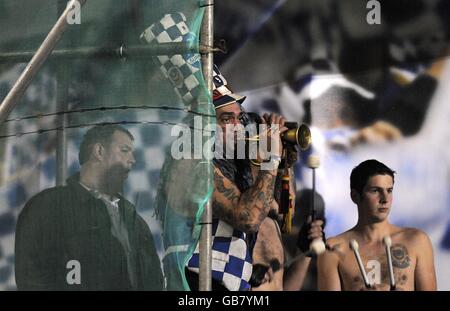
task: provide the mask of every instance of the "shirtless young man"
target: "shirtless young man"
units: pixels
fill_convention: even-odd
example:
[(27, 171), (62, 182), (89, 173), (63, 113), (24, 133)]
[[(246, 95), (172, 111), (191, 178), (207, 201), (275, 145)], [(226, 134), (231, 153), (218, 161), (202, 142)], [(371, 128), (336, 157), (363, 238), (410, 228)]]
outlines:
[[(373, 290), (386, 291), (391, 290), (387, 255), (383, 241), (384, 237), (389, 236), (392, 242), (391, 248), (393, 271), (396, 290), (421, 291), (429, 291), (436, 290), (436, 281), (432, 245), (427, 235), (418, 229), (397, 227), (389, 223), (388, 216), (392, 205), (394, 178), (394, 171), (376, 160), (366, 160), (353, 169), (350, 179), (351, 193), (351, 198), (358, 208), (358, 221), (355, 227), (335, 237), (328, 239), (327, 244), (331, 249), (318, 257), (318, 278), (319, 290), (343, 290), (347, 291), (364, 290)], [(359, 245), (359, 251), (370, 286), (365, 286), (357, 261), (356, 256), (348, 244), (354, 239)]]

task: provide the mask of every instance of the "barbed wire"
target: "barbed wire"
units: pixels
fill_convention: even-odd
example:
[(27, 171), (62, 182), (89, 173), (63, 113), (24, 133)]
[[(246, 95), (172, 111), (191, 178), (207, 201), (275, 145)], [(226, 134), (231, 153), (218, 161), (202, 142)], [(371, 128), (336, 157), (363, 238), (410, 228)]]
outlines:
[(121, 106), (104, 106), (92, 108), (85, 108), (73, 110), (60, 111), (56, 112), (48, 113), (40, 113), (35, 115), (31, 115), (18, 118), (14, 118), (5, 120), (4, 123), (21, 121), (24, 120), (37, 119), (45, 117), (65, 115), (76, 113), (90, 112), (97, 111), (119, 110), (138, 109), (145, 109), (165, 110), (182, 111), (187, 113), (191, 113), (195, 115), (203, 116), (208, 117), (215, 117), (215, 115), (198, 112), (194, 110), (183, 108), (178, 107), (162, 106), (155, 106), (147, 105), (131, 106), (123, 105)]
[(211, 134), (216, 132), (213, 130), (208, 130), (204, 128), (196, 128), (196, 127), (181, 123), (177, 123), (165, 121), (127, 121), (122, 120), (122, 121), (101, 122), (87, 123), (74, 125), (62, 126), (46, 129), (40, 129), (35, 131), (21, 132), (16, 133), (7, 135), (0, 135), (0, 140), (15, 137), (21, 137), (26, 135), (37, 134), (41, 134), (49, 132), (67, 129), (72, 129), (88, 127), (99, 125), (135, 125), (142, 124), (163, 125), (180, 126), (194, 130), (198, 130), (203, 132), (208, 132)]

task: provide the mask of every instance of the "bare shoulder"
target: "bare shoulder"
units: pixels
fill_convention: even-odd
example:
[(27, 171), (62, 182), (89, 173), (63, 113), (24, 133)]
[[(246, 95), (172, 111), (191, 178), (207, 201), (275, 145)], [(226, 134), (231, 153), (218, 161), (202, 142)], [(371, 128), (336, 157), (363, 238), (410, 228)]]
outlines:
[(348, 248), (349, 241), (353, 238), (354, 234), (351, 230), (349, 230), (338, 235), (327, 239), (327, 244), (331, 249), (344, 251), (344, 249)]
[(354, 235), (352, 231), (347, 231), (338, 235), (327, 239), (326, 244), (328, 249), (325, 253), (330, 261), (332, 257), (337, 262), (344, 260), (349, 250), (349, 242), (353, 237)]
[(409, 244), (414, 245), (418, 247), (429, 244), (431, 244), (431, 242), (428, 236), (425, 232), (421, 230), (416, 228), (407, 227), (405, 228), (399, 228), (393, 232), (392, 237), (398, 237), (398, 239), (408, 243)]
[(432, 256), (433, 252), (432, 244), (427, 234), (423, 231), (419, 229), (413, 228), (397, 228), (391, 235), (393, 243), (393, 252), (399, 254), (401, 253), (409, 255), (411, 259), (415, 258), (417, 259)]

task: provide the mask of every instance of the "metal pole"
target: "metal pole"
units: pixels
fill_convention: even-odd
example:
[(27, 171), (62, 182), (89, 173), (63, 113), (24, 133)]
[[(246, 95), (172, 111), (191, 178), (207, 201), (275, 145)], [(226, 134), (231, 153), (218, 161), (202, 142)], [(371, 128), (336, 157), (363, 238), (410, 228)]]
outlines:
[(316, 210), (315, 201), (316, 183), (316, 171), (314, 167), (312, 170), (312, 193), (311, 202), (312, 206), (311, 215), (311, 221), (315, 221), (316, 219)]
[[(64, 185), (67, 177), (67, 138), (66, 134), (67, 118), (67, 114), (61, 114), (57, 116), (57, 130), (56, 135), (57, 135), (56, 158), (56, 186)], [(68, 111), (68, 91), (67, 74), (64, 70), (68, 67), (63, 64), (60, 69), (58, 66), (57, 73), (57, 103), (58, 111)]]
[[(199, 244), (199, 291), (211, 291), (212, 287), (212, 197), (206, 204), (202, 219), (203, 224)], [(213, 48), (213, 23), (214, 17), (213, 12), (214, 4), (214, 0), (205, 0), (203, 3), (205, 10), (201, 31), (201, 44)], [(208, 89), (211, 95), (213, 91), (213, 54), (211, 49), (209, 52), (202, 54), (202, 65), (204, 78)], [(208, 184), (213, 181), (209, 180)]]
[(66, 8), (33, 57), (0, 106), (0, 123), (2, 123), (6, 120), (10, 113), (21, 98), (39, 70), (46, 60), (68, 27), (67, 18), (69, 14), (77, 1), (80, 5), (80, 7), (84, 5), (87, 0), (71, 0)]
[[(163, 43), (142, 45), (122, 46), (114, 48), (108, 47), (81, 47), (70, 49), (61, 49), (53, 50), (48, 59), (49, 61), (56, 60), (68, 60), (92, 58), (113, 58), (120, 59), (124, 58), (143, 59), (144, 60), (157, 55), (172, 55), (193, 53), (197, 53), (197, 47), (189, 45), (184, 42), (171, 42), (169, 43)], [(14, 63), (29, 62), (35, 54), (37, 52), (31, 51), (20, 51), (18, 52), (8, 52), (0, 53), (0, 63)], [(202, 45), (199, 46), (200, 53), (206, 53), (210, 52), (210, 48)], [(216, 48), (212, 51), (219, 51), (222, 49)]]
[[(67, 176), (67, 140), (65, 127), (66, 127), (67, 114), (62, 114), (57, 116), (56, 123), (57, 121), (57, 129), (56, 134), (57, 138), (56, 153), (56, 185), (59, 186), (64, 185)], [(56, 94), (57, 106), (57, 111), (68, 111), (68, 75), (67, 71), (70, 65), (66, 63), (62, 63), (58, 65), (56, 78), (57, 86)], [(58, 0), (58, 16), (63, 12), (67, 5), (67, 0)]]

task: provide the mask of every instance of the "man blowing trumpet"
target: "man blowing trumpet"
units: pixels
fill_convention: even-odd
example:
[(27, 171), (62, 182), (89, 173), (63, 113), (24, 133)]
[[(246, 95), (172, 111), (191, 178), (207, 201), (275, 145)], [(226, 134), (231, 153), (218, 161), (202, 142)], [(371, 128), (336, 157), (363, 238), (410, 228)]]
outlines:
[(389, 223), (388, 216), (391, 209), (393, 196), (394, 172), (384, 164), (374, 160), (366, 160), (353, 169), (350, 179), (351, 193), (351, 198), (358, 208), (358, 221), (355, 227), (335, 237), (328, 239), (327, 243), (331, 249), (327, 251), (318, 258), (318, 280), (319, 290), (371, 290), (386, 291), (390, 290), (427, 291), (436, 290), (436, 281), (432, 245), (427, 235), (418, 229), (397, 227)]

